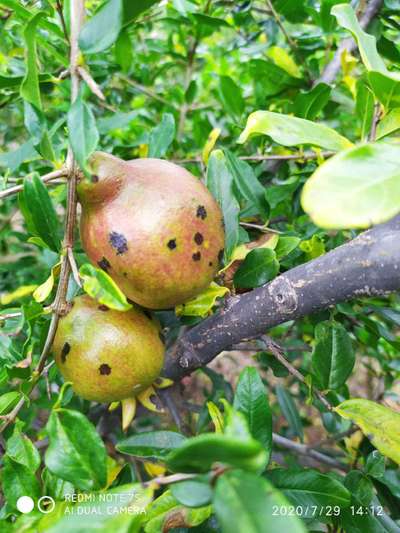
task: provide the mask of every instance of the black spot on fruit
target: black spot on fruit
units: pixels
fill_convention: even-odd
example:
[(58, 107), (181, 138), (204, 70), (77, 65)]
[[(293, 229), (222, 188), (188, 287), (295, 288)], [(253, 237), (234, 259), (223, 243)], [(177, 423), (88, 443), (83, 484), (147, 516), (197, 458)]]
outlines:
[(124, 272), (123, 275), (125, 278), (128, 277), (128, 273), (126, 272)]
[(177, 247), (176, 240), (177, 239), (172, 239), (168, 241), (167, 245), (170, 250), (172, 250), (176, 248)]
[(201, 258), (201, 254), (198, 250), (198, 252), (194, 253), (192, 256), (193, 261), (199, 261)]
[(222, 262), (224, 254), (224, 250), (222, 248), (220, 251), (219, 249), (218, 256), (218, 261), (221, 262)]
[(213, 266), (213, 262), (211, 260), (209, 263), (210, 268), (211, 267)]
[(111, 367), (107, 364), (101, 364), (99, 368), (99, 373), (102, 375), (109, 375), (111, 372)]
[(104, 312), (108, 311), (110, 309), (107, 306), (102, 304), (103, 305), (98, 306), (98, 309)]
[(127, 252), (128, 250), (127, 240), (124, 235), (121, 234), (116, 232), (111, 232), (109, 235), (109, 241), (112, 247), (117, 251), (117, 255), (121, 255)]
[(201, 245), (203, 243), (204, 239), (202, 234), (198, 232), (194, 235), (194, 240), (196, 244)]
[(92, 175), (91, 178), (92, 183), (97, 183), (99, 181), (99, 177), (96, 175)]
[(71, 349), (71, 348), (70, 344), (66, 342), (63, 346), (61, 353), (61, 359), (62, 363), (65, 363), (67, 355), (68, 355)]
[(207, 212), (204, 206), (200, 205), (197, 208), (196, 216), (199, 218), (201, 218), (203, 221), (207, 216)]
[(99, 267), (103, 270), (107, 272), (108, 270), (111, 266), (108, 260), (104, 257), (97, 263)]

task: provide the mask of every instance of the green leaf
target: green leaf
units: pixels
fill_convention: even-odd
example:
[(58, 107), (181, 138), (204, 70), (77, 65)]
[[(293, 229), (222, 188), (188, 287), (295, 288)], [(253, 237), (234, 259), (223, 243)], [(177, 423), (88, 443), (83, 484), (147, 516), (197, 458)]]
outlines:
[(60, 237), (60, 226), (56, 212), (46, 187), (36, 174), (31, 177), (25, 177), (23, 185), (23, 192), (21, 196), (21, 207), (30, 232), (42, 239), (51, 250), (58, 252), (61, 246)]
[(400, 106), (400, 78), (394, 73), (383, 74), (379, 72), (372, 71), (368, 73), (368, 79), (371, 87), (376, 97), (386, 109), (396, 108)]
[(148, 157), (158, 158), (162, 158), (166, 153), (173, 141), (175, 136), (175, 121), (173, 115), (169, 113), (164, 113), (161, 120), (160, 124), (155, 127), (150, 133), (149, 138), (149, 150)]
[(305, 518), (312, 518), (319, 515), (320, 511), (324, 512), (324, 507), (331, 506), (338, 506), (341, 508), (349, 507), (351, 500), (351, 495), (344, 485), (336, 479), (330, 476), (311, 469), (291, 469), (277, 468), (272, 470), (268, 471), (268, 478), (274, 486), (282, 492), (292, 504), (301, 508), (301, 516)]
[(239, 205), (233, 191), (233, 177), (227, 165), (226, 158), (221, 150), (214, 150), (209, 157), (206, 180), (207, 187), (219, 204), (223, 213), (225, 228), (225, 262), (228, 262), (230, 257), (238, 242), (239, 238)]
[(122, 0), (108, 0), (84, 26), (81, 31), (79, 37), (79, 46), (82, 51), (89, 54), (98, 53), (110, 47), (117, 39), (122, 27), (123, 13), (123, 4)]
[(61, 478), (74, 484), (79, 490), (90, 490), (101, 489), (106, 485), (107, 477), (106, 452), (104, 445), (94, 427), (83, 414), (77, 411), (62, 409), (53, 410), (46, 427), (49, 438), (49, 446), (45, 455), (45, 464), (51, 472)]
[(124, 25), (127, 25), (133, 22), (140, 14), (148, 9), (155, 4), (159, 4), (160, 0), (135, 0), (134, 2), (131, 0), (123, 0), (123, 10), (124, 18), (123, 16)]
[(330, 86), (324, 83), (317, 83), (310, 91), (304, 92), (299, 92), (293, 104), (293, 112), (298, 117), (310, 120), (314, 120), (322, 109), (323, 109), (330, 99), (331, 91), (332, 90)]
[(374, 495), (374, 488), (371, 480), (364, 474), (362, 472), (353, 470), (349, 472), (346, 476), (345, 481), (345, 485), (351, 495), (359, 501), (361, 505), (368, 506), (371, 502)]
[(3, 459), (2, 480), (2, 486), (7, 503), (11, 508), (15, 508), (18, 498), (23, 495), (29, 496), (35, 500), (40, 497), (40, 487), (33, 471), (29, 467), (14, 460), (6, 454)]
[(390, 111), (378, 124), (376, 132), (376, 139), (378, 140), (382, 138), (395, 132), (400, 129), (400, 108), (397, 108)]
[(349, 31), (350, 31), (357, 43), (360, 53), (361, 58), (367, 70), (379, 71), (383, 73), (387, 73), (387, 70), (384, 62), (377, 51), (375, 37), (363, 31), (358, 21), (355, 13), (352, 7), (348, 4), (342, 4), (333, 6), (331, 13), (336, 17), (338, 24)]
[(234, 398), (234, 408), (240, 412), (246, 417), (251, 435), (263, 445), (268, 454), (268, 461), (272, 447), (272, 415), (267, 395), (267, 391), (256, 368), (252, 367), (246, 367), (240, 374)]
[(249, 115), (246, 126), (239, 138), (237, 142), (241, 144), (245, 143), (250, 136), (263, 134), (269, 136), (276, 142), (285, 146), (294, 146), (306, 144), (323, 148), (334, 151), (339, 151), (351, 147), (352, 143), (347, 139), (339, 134), (334, 130), (324, 125), (300, 118), (268, 111), (257, 111)]
[(363, 80), (358, 80), (356, 86), (356, 113), (360, 121), (361, 127), (361, 139), (365, 141), (368, 137), (371, 128), (374, 112), (374, 96), (371, 90)]
[(400, 185), (398, 161), (400, 156), (400, 145), (381, 142), (361, 145), (336, 155), (321, 165), (308, 180), (303, 189), (301, 201), (303, 209), (307, 212), (316, 225), (326, 228), (366, 228), (372, 225), (387, 221), (400, 211)]
[(178, 483), (172, 484), (171, 489), (172, 494), (177, 501), (183, 505), (190, 507), (201, 507), (210, 503), (212, 499), (213, 492), (210, 486), (207, 482), (199, 480), (189, 480)]
[(293, 194), (299, 186), (299, 180), (298, 176), (292, 176), (284, 182), (278, 185), (272, 185), (265, 189), (265, 195), (268, 202), (272, 209), (275, 209), (281, 202), (289, 200)]
[(25, 100), (24, 105), (24, 121), (27, 129), (31, 136), (33, 144), (40, 154), (46, 159), (53, 161), (56, 159), (47, 128), (46, 120), (42, 112)]
[(234, 281), (235, 287), (242, 288), (254, 288), (262, 285), (273, 279), (279, 273), (279, 262), (277, 261), (275, 251), (269, 248), (257, 248), (248, 253), (248, 254), (234, 275)]
[(257, 441), (251, 438), (247, 439), (223, 434), (204, 433), (198, 436), (188, 439), (178, 448), (170, 452), (166, 459), (168, 468), (176, 472), (208, 472), (214, 463), (222, 463), (248, 470), (258, 470), (264, 467), (266, 460), (266, 454), (261, 444)]
[(344, 384), (352, 372), (355, 362), (355, 356), (350, 337), (344, 327), (339, 323), (330, 321), (326, 321), (318, 324), (315, 330), (315, 344), (312, 355), (312, 370), (316, 380), (317, 386), (324, 389), (338, 389)]
[(128, 302), (125, 296), (110, 276), (102, 270), (95, 267), (88, 263), (84, 263), (80, 268), (79, 272), (80, 276), (83, 280), (83, 289), (88, 295), (110, 308), (119, 311), (128, 311), (132, 306)]
[(115, 46), (115, 55), (116, 61), (119, 65), (124, 73), (128, 73), (130, 69), (133, 59), (133, 46), (129, 34), (128, 30), (123, 30), (116, 41)]
[(99, 140), (99, 136), (94, 115), (86, 103), (82, 100), (82, 96), (80, 93), (78, 97), (72, 105), (68, 113), (67, 124), (68, 122), (69, 141), (77, 161), (82, 170), (85, 171), (87, 159), (96, 148)]
[(29, 102), (41, 111), (42, 108), (39, 84), (39, 76), (37, 62), (38, 64), (36, 49), (37, 26), (46, 13), (40, 12), (31, 17), (27, 23), (24, 30), (24, 34), (26, 49), (26, 73), (20, 89), (21, 97)]
[(133, 435), (119, 442), (116, 446), (117, 450), (123, 453), (137, 457), (150, 458), (159, 460), (163, 460), (171, 451), (177, 448), (186, 441), (186, 437), (179, 433), (171, 431), (153, 431), (151, 432), (145, 432)]
[(244, 110), (245, 103), (243, 99), (242, 94), (240, 87), (236, 84), (232, 78), (228, 76), (220, 76), (219, 89), (219, 93), (221, 101), (226, 111), (230, 114), (239, 118), (242, 114)]
[(288, 509), (289, 503), (283, 495), (266, 480), (248, 472), (228, 472), (219, 477), (217, 481), (213, 505), (215, 513), (221, 526), (222, 533), (261, 533), (281, 531), (287, 531), (291, 533), (305, 533), (306, 529), (299, 518), (294, 514), (274, 512), (274, 509)]
[(344, 418), (349, 419), (359, 426), (362, 431), (371, 441), (374, 446), (384, 455), (390, 458), (394, 461), (400, 464), (400, 435), (399, 431), (400, 423), (400, 413), (372, 401), (361, 399), (351, 399), (343, 402), (335, 408), (335, 411)]
[(36, 472), (40, 465), (41, 461), (40, 454), (30, 439), (25, 435), (21, 431), (18, 424), (17, 424), (14, 429), (13, 433), (7, 442), (7, 456), (17, 463), (24, 465), (32, 472)]
[(283, 258), (290, 254), (293, 250), (297, 248), (301, 240), (300, 238), (293, 236), (280, 236), (277, 245), (275, 249), (276, 256), (278, 260)]
[(277, 385), (275, 390), (280, 408), (284, 416), (288, 422), (291, 429), (293, 433), (299, 437), (302, 442), (304, 438), (303, 426), (296, 406), (290, 394), (283, 386)]
[[(9, 413), (16, 405), (23, 395), (19, 392), (15, 391), (10, 391), (0, 396), (0, 415), (5, 415)], [(1, 340), (0, 342), (0, 354), (1, 352)]]
[(182, 304), (176, 306), (175, 311), (177, 316), (198, 316), (203, 317), (207, 316), (215, 305), (218, 298), (221, 298), (229, 292), (228, 288), (212, 282), (210, 286), (197, 296), (189, 300)]
[(12, 173), (19, 168), (23, 162), (28, 162), (39, 158), (39, 154), (35, 149), (32, 140), (30, 140), (24, 143), (14, 150), (0, 154), (0, 166), (7, 167)]
[(265, 197), (265, 188), (260, 183), (256, 177), (252, 167), (246, 162), (241, 160), (230, 151), (226, 150), (225, 152), (226, 162), (234, 181), (234, 183), (242, 197), (249, 202), (249, 205), (256, 208), (257, 212), (261, 215), (264, 221), (268, 220), (269, 214), (269, 207)]
[(270, 61), (266, 61), (262, 59), (252, 59), (249, 64), (249, 68), (250, 74), (254, 81), (255, 87), (255, 95), (258, 102), (265, 102), (266, 97), (275, 95), (289, 87), (296, 87), (301, 83), (298, 79), (291, 76), (282, 68)]

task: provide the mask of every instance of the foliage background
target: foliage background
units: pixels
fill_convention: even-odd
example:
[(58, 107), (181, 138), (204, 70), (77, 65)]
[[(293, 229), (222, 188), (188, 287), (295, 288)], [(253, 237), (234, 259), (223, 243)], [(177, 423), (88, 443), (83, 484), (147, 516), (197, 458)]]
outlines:
[[(266, 110), (324, 123), (354, 143), (369, 139), (379, 98), (373, 93), (357, 51), (342, 55), (337, 83), (313, 85), (347, 34), (330, 13), (336, 0), (308, 1), (241, 2), (200, 0), (106, 2), (102, 18), (99, 1), (85, 1), (89, 22), (97, 11), (97, 19), (81, 36), (80, 64), (98, 85), (82, 83), (78, 99), (71, 113), (68, 40), (70, 17), (68, 2), (2, 0), (1, 4), (0, 80), (1, 190), (25, 182), (23, 192), (0, 201), (0, 298), (2, 319), (0, 333), (0, 411), (5, 418), (23, 397), (17, 421), (6, 428), (3, 435), (1, 531), (171, 531), (274, 531), (283, 526), (291, 531), (399, 531), (400, 475), (395, 461), (400, 449), (398, 433), (400, 304), (397, 294), (384, 298), (360, 299), (273, 329), (258, 345), (244, 345), (184, 381), (185, 390), (174, 390), (164, 415), (141, 410), (125, 435), (120, 428), (120, 411), (82, 400), (64, 385), (56, 367), (50, 364), (31, 393), (36, 376), (32, 373), (43, 349), (50, 322), (47, 308), (54, 299), (60, 251), (67, 196), (65, 176), (50, 182), (47, 196), (37, 177), (63, 167), (69, 142), (82, 169), (90, 152), (96, 147), (125, 159), (152, 156), (179, 162), (205, 181), (223, 205), (228, 234), (224, 263), (229, 266), (236, 248), (251, 241), (265, 244), (222, 273), (217, 283), (240, 292), (261, 285), (277, 275), (325, 253), (357, 235), (355, 229), (338, 231), (319, 229), (302, 210), (300, 199), (302, 187), (328, 153), (297, 147), (281, 145), (268, 136), (254, 137), (240, 145), (236, 143), (250, 112)], [(134, 490), (146, 513), (66, 516), (66, 495), (99, 491), (120, 494)], [(386, 0), (367, 30), (376, 38), (377, 48), (392, 73), (400, 69), (398, 1)], [(200, 306), (157, 313), (170, 347), (182, 327), (195, 325), (220, 304), (209, 291)], [(374, 446), (352, 422), (328, 407), (359, 396), (392, 409), (381, 412), (378, 405), (361, 404), (361, 420), (350, 416), (372, 439)], [(57, 508), (51, 513), (20, 514), (15, 503), (21, 494), (54, 497)], [(393, 139), (400, 124), (396, 98), (378, 110), (392, 121)], [(87, 263), (76, 229), (74, 255), (79, 267)], [(105, 292), (108, 303), (116, 305), (106, 280), (89, 271)], [(306, 377), (303, 384), (277, 358), (278, 353)], [(68, 288), (68, 299), (80, 290), (72, 276)], [(381, 443), (385, 430), (392, 439), (387, 454)], [(42, 298), (31, 294), (49, 278)], [(353, 2), (356, 11), (364, 11), (366, 2)], [(168, 474), (178, 473), (178, 483), (169, 483)], [(76, 503), (74, 509), (89, 507), (94, 502)], [(159, 486), (149, 480), (162, 477)]]

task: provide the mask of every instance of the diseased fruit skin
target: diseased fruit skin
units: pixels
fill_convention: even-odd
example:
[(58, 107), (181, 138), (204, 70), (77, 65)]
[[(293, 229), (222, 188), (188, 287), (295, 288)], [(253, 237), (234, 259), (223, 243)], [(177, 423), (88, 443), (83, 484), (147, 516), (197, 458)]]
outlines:
[(164, 348), (157, 323), (146, 316), (142, 311), (135, 307), (126, 312), (114, 311), (100, 304), (85, 294), (74, 299), (72, 309), (60, 319), (52, 350), (58, 367), (66, 381), (71, 381), (74, 391), (85, 399), (100, 402), (112, 402), (132, 397), (147, 388), (159, 375), (164, 361)]
[(224, 230), (220, 208), (208, 190), (198, 179), (178, 165), (160, 159), (139, 159), (126, 162), (102, 152), (96, 152), (90, 159), (91, 179), (86, 178), (81, 181), (78, 187), (79, 198), (82, 205), (81, 236), (83, 247), (93, 264), (102, 268), (111, 276), (128, 298), (145, 307), (156, 309), (169, 308), (184, 302), (198, 294), (208, 286), (218, 270), (224, 247)]

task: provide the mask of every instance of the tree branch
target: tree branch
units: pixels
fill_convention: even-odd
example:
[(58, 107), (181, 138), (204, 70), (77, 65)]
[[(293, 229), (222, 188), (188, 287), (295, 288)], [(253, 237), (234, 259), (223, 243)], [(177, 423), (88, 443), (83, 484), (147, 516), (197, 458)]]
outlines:
[[(331, 62), (326, 66), (322, 74), (315, 84), (322, 83), (330, 84), (334, 82), (341, 67), (341, 56), (345, 50), (350, 53), (358, 47), (353, 37), (348, 37), (341, 42), (338, 47)], [(383, 0), (371, 0), (368, 4), (366, 9), (359, 21), (361, 27), (365, 30), (369, 24), (379, 11), (383, 3)]]
[[(64, 177), (68, 175), (68, 171), (64, 167), (64, 169), (57, 170), (44, 175), (40, 177), (41, 181), (44, 183), (57, 179), (61, 177)], [(18, 185), (11, 187), (0, 192), (0, 200), (4, 198), (18, 193), (23, 190), (23, 185)]]
[(223, 350), (244, 339), (255, 338), (266, 333), (268, 329), (290, 320), (294, 320), (344, 301), (363, 296), (383, 295), (400, 289), (400, 219), (400, 215), (390, 221), (363, 233), (351, 241), (314, 260), (294, 268), (275, 278), (272, 282), (239, 296), (228, 299), (224, 308), (185, 333), (168, 353), (164, 369), (163, 375), (176, 380), (207, 364)]
[[(76, 189), (78, 170), (72, 150), (69, 145), (67, 157), (68, 189), (67, 194), (67, 204), (60, 276), (56, 294), (52, 309), (52, 315), (48, 332), (39, 360), (35, 369), (32, 373), (28, 395), (32, 392), (44, 371), (46, 362), (52, 346), (60, 317), (65, 311), (66, 305), (66, 297), (71, 269), (70, 251), (73, 247), (76, 216), (77, 198)], [(78, 36), (83, 23), (85, 13), (84, 0), (71, 0), (71, 26), (70, 49), (71, 95), (71, 104), (76, 100), (79, 90), (79, 80), (78, 63), (79, 57)], [(8, 425), (14, 421), (25, 402), (26, 396), (23, 396), (12, 411), (5, 416), (4, 422), (0, 429), (0, 433), (4, 431)]]

